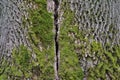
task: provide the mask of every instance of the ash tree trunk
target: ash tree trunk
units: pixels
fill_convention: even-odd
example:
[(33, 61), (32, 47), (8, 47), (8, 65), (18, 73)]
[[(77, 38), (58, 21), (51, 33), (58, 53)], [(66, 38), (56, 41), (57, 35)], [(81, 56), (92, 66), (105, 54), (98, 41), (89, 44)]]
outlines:
[[(27, 10), (28, 6), (26, 6), (27, 3), (25, 1), (21, 0), (0, 0), (0, 56), (1, 54), (0, 59), (0, 79), (9, 79), (9, 80), (13, 79), (17, 79), (18, 78), (14, 78), (12, 77), (16, 75), (11, 74), (12, 70), (14, 68), (15, 69), (15, 66), (11, 66), (15, 64), (16, 66), (15, 61), (12, 61), (13, 55), (12, 57), (13, 53), (13, 52), (16, 53), (23, 53), (21, 52), (17, 52), (20, 51), (20, 46), (23, 45), (29, 48), (29, 50), (31, 50), (30, 46), (30, 42), (27, 40), (28, 36), (27, 37), (29, 24), (26, 22), (24, 24), (23, 20), (25, 21), (27, 18), (28, 20), (28, 14)], [(16, 49), (16, 52), (14, 52), (15, 51)], [(13, 68), (12, 69), (11, 67), (13, 67)], [(18, 55), (20, 54), (16, 54)], [(18, 58), (17, 56), (16, 58)], [(15, 76), (17, 77), (17, 75)], [(17, 69), (17, 66), (16, 67)], [(9, 70), (6, 70), (7, 69)], [(14, 73), (14, 70), (13, 71)]]
[[(56, 3), (51, 0), (34, 0), (36, 1), (28, 0), (0, 0), (0, 58), (0, 79), (9, 80), (28, 80), (26, 79), (35, 80), (54, 80), (52, 79), (61, 80), (119, 80), (120, 74), (120, 34), (120, 0), (59, 0), (59, 5)], [(54, 32), (52, 31), (54, 27)], [(55, 35), (57, 38), (56, 40)], [(48, 8), (47, 6), (48, 3)]]
[[(61, 26), (60, 35), (62, 36), (60, 37), (61, 43), (61, 48), (60, 49), (61, 59), (63, 55), (65, 60), (67, 58), (66, 54), (71, 55), (70, 50), (75, 52), (77, 54), (79, 61), (79, 68), (82, 68), (83, 73), (83, 80), (104, 80), (102, 79), (109, 80), (115, 80), (119, 79), (120, 75), (119, 76), (120, 68), (119, 70), (120, 65), (119, 61), (120, 61), (120, 18), (120, 1), (118, 0), (65, 0), (61, 0), (61, 9), (60, 14), (62, 14), (61, 18), (60, 16)], [(65, 50), (63, 48), (67, 43), (68, 42), (69, 42), (67, 47), (70, 46), (74, 46), (73, 49), (69, 49), (65, 54)], [(63, 58), (61, 61), (61, 65), (64, 65), (62, 61), (63, 61)], [(62, 42), (64, 42), (67, 41), (66, 44), (62, 44)], [(61, 75), (59, 76), (63, 77), (65, 76)], [(66, 64), (67, 65), (68, 63), (64, 61)], [(68, 35), (70, 37), (65, 37)], [(74, 57), (70, 58), (72, 59)], [(79, 72), (78, 76), (80, 74)], [(73, 68), (76, 66), (72, 67)]]
[(29, 44), (27, 40), (26, 34), (27, 32), (27, 27), (23, 27), (26, 25), (24, 25), (22, 20), (24, 19), (22, 18), (28, 18), (28, 16), (26, 12), (24, 1), (20, 0), (19, 1), (9, 0), (11, 1), (7, 0), (1, 0), (0, 3), (0, 55), (11, 56), (12, 50), (12, 49), (16, 47), (16, 48), (22, 44), (26, 45), (28, 46)]
[[(27, 79), (34, 80), (40, 80), (42, 79), (47, 80), (54, 79), (54, 70), (53, 66), (54, 58), (53, 53), (54, 55), (53, 36), (53, 31), (52, 33), (53, 27), (53, 22), (52, 13), (49, 13), (47, 10), (47, 1), (45, 0), (35, 0), (37, 1), (31, 0), (0, 0), (0, 56), (0, 80), (29, 80)], [(48, 75), (49, 73), (49, 77)]]

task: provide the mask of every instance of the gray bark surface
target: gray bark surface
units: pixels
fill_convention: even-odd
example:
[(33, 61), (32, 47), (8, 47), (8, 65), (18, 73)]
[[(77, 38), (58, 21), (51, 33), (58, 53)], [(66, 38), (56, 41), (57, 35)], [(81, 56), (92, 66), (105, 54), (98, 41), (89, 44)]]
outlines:
[(27, 36), (27, 28), (28, 24), (25, 28), (24, 26), (27, 24), (23, 24), (23, 20), (27, 18), (28, 16), (27, 12), (26, 11), (25, 5), (23, 0), (0, 0), (0, 12), (1, 10), (0, 15), (0, 53), (1, 57), (3, 55), (10, 57), (8, 56), (12, 56), (11, 55), (13, 48), (16, 48), (20, 46), (21, 44), (28, 45)]
[[(70, 31), (68, 35), (69, 36), (74, 40), (75, 49), (74, 49), (79, 59), (79, 63), (81, 67), (84, 72), (84, 80), (92, 80), (90, 79), (97, 80), (103, 80), (101, 79), (110, 80), (116, 80), (118, 79), (120, 75), (116, 75), (119, 73), (119, 62), (120, 58), (119, 56), (120, 52), (117, 52), (116, 48), (120, 46), (120, 4), (120, 0), (65, 0), (61, 0), (61, 3), (65, 5), (69, 5), (70, 8), (74, 14), (73, 23), (68, 27), (66, 28), (71, 29), (71, 27), (69, 27), (73, 24), (77, 25), (79, 26), (73, 26), (72, 29), (74, 27), (78, 29), (78, 32)], [(60, 21), (62, 18), (61, 24), (64, 23), (63, 20), (66, 19), (67, 15), (65, 17), (64, 14), (66, 12), (67, 8), (62, 6), (61, 4), (62, 9), (61, 7), (62, 13), (60, 10), (60, 14), (63, 14), (63, 16), (60, 16)], [(67, 27), (62, 25), (61, 30)], [(63, 52), (59, 53), (62, 54), (62, 53)], [(113, 70), (114, 74), (112, 72)], [(120, 49), (119, 47), (118, 50)], [(104, 77), (102, 76), (105, 75)], [(69, 13), (68, 14), (69, 16)]]
[[(71, 78), (71, 80), (82, 79), (81, 75), (83, 71), (84, 77), (83, 75), (83, 80), (119, 80), (120, 74), (120, 35), (120, 0), (59, 0), (61, 1), (56, 0), (50, 1), (52, 0), (47, 0), (47, 3), (45, 4), (41, 2), (42, 7), (46, 6), (46, 9), (53, 14), (53, 16), (49, 16), (51, 15), (45, 10), (41, 10), (39, 9), (37, 4), (33, 6), (31, 2), (28, 6), (27, 1), (21, 0), (0, 0), (0, 64), (1, 62), (0, 67), (2, 70), (0, 69), (0, 75), (2, 75), (3, 74), (5, 70), (4, 65), (10, 65), (5, 61), (3, 60), (7, 59), (8, 63), (10, 58), (13, 51), (13, 49), (19, 50), (20, 45), (24, 45), (25, 46), (30, 50), (32, 54), (29, 56), (31, 57), (35, 56), (34, 60), (36, 58), (36, 54), (39, 55), (41, 62), (36, 60), (36, 64), (41, 64), (36, 66), (32, 66), (33, 71), (33, 75), (35, 75), (35, 79), (37, 80), (40, 75), (41, 80), (44, 79), (53, 79), (53, 73), (55, 76), (55, 80), (61, 80), (65, 78), (66, 80)], [(48, 45), (47, 43), (47, 48), (42, 47), (41, 44), (40, 40), (41, 36), (38, 35), (39, 31), (35, 29), (35, 28), (37, 24), (37, 29), (41, 29), (42, 26), (44, 29), (41, 30), (46, 30), (48, 29), (43, 27), (45, 22), (44, 23), (43, 17), (39, 16), (41, 18), (37, 18), (37, 20), (41, 20), (41, 26), (36, 22), (34, 22), (34, 26), (33, 27), (29, 29), (34, 29), (33, 31), (31, 30), (31, 39), (32, 40), (28, 39), (28, 34), (29, 30), (28, 29), (32, 24), (32, 22), (26, 20), (30, 20), (29, 17), (28, 8), (34, 8), (33, 11), (37, 9), (36, 14), (34, 12), (34, 17), (32, 17), (34, 21), (35, 17), (36, 17), (41, 14), (47, 19), (44, 15), (46, 14), (50, 18), (54, 16), (54, 37), (53, 42), (54, 40), (54, 46)], [(55, 47), (54, 51), (49, 51), (50, 47)], [(54, 53), (54, 64), (52, 59), (53, 57), (52, 53)], [(51, 74), (51, 78), (48, 77), (49, 71)], [(77, 56), (77, 59), (75, 60), (76, 56), (74, 55), (74, 51)], [(25, 79), (25, 76), (21, 76), (23, 77), (19, 79)], [(70, 12), (74, 14), (71, 14), (67, 13), (68, 10)], [(54, 66), (54, 70), (52, 73), (53, 65)], [(31, 63), (32, 61), (33, 58), (30, 58)], [(32, 48), (35, 50), (30, 49), (32, 44)], [(38, 39), (39, 40), (34, 40), (34, 38)], [(78, 30), (74, 31), (74, 28)], [(24, 72), (23, 70), (23, 75), (25, 75)], [(45, 39), (50, 39), (45, 37)], [(35, 74), (40, 74), (36, 76)], [(45, 70), (40, 70), (40, 69), (44, 69)], [(81, 72), (80, 69), (81, 69), (83, 70)], [(72, 20), (69, 18), (73, 18)], [(51, 27), (47, 25), (47, 27)], [(42, 38), (44, 38), (43, 34)], [(35, 52), (35, 54), (32, 53)], [(39, 0), (38, 3), (39, 5)], [(63, 31), (60, 30), (65, 30)], [(72, 53), (72, 58), (71, 56)], [(49, 56), (49, 61), (48, 59)], [(78, 60), (79, 62), (76, 61)], [(48, 69), (45, 68), (50, 68)], [(77, 72), (78, 69), (79, 71)]]

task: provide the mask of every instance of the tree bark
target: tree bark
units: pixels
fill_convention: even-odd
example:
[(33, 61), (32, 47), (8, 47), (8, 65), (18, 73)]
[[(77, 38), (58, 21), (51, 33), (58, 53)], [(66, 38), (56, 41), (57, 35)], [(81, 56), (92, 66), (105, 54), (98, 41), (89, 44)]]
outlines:
[(1, 14), (0, 17), (0, 55), (11, 56), (11, 55), (13, 48), (17, 48), (22, 44), (28, 46), (29, 46), (29, 43), (27, 39), (27, 29), (29, 25), (27, 25), (23, 24), (23, 18), (26, 19), (28, 18), (28, 15), (25, 8), (25, 4), (23, 0), (15, 1), (13, 0), (9, 1), (5, 0), (1, 0), (0, 3)]
[[(68, 0), (64, 1), (62, 0), (62, 2), (64, 5), (60, 6), (63, 8), (61, 8), (63, 15), (61, 18), (63, 19), (63, 22), (61, 24), (61, 33), (64, 28), (69, 29), (73, 29), (68, 31), (68, 36), (74, 40), (73, 42), (75, 46), (74, 49), (76, 53), (78, 56), (80, 65), (84, 73), (84, 77), (83, 80), (92, 80), (90, 79), (97, 80), (107, 79), (106, 80), (118, 79), (119, 75), (116, 74), (119, 73), (119, 67), (119, 62), (118, 62), (120, 58), (119, 55), (120, 52), (117, 52), (117, 50), (120, 50), (119, 46), (120, 48), (120, 27), (119, 29), (120, 21), (120, 1), (118, 0)], [(67, 25), (62, 26), (63, 23), (64, 25), (64, 21), (69, 14), (68, 12), (66, 16), (65, 17), (64, 12), (65, 14), (68, 8), (74, 13), (73, 23), (69, 24), (68, 28)], [(61, 6), (65, 6), (66, 5), (70, 7), (67, 8)], [(114, 74), (110, 73), (113, 71), (116, 73)], [(74, 27), (77, 30), (75, 31), (74, 32)], [(115, 68), (118, 71), (114, 71)], [(73, 27), (69, 26), (72, 25), (73, 25)], [(114, 66), (111, 64), (115, 64)], [(65, 55), (64, 53), (63, 57)], [(62, 55), (62, 50), (61, 53)], [(116, 68), (115, 66), (116, 64)]]
[[(0, 3), (0, 61), (0, 80), (2, 74), (7, 76), (7, 79), (32, 79), (33, 74), (34, 78), (33, 79), (48, 80), (54, 80), (52, 79), (59, 80), (119, 80), (120, 74), (120, 35), (120, 0), (52, 0), (37, 0), (33, 1), (23, 0), (1, 0)], [(19, 76), (10, 73), (15, 71), (17, 72), (21, 71), (19, 69), (15, 69), (23, 67), (24, 77)], [(27, 73), (31, 73), (29, 77), (26, 78)], [(17, 56), (13, 55), (13, 53), (19, 53)], [(4, 68), (7, 68), (8, 72), (4, 72), (7, 70)], [(54, 32), (51, 31), (54, 27)], [(28, 67), (29, 69), (26, 68), (26, 64)], [(12, 74), (9, 77), (8, 74)], [(10, 72), (9, 71), (9, 70), (14, 70)], [(14, 58), (14, 56), (17, 57), (18, 58)], [(21, 47), (21, 45), (25, 45)], [(30, 60), (28, 60), (29, 58), (30, 56)], [(52, 17), (51, 15), (52, 12)]]
[(59, 30), (58, 17), (59, 3), (59, 1), (57, 0), (53, 0), (54, 2), (54, 19), (55, 33), (55, 64), (54, 62), (55, 66), (54, 64), (55, 72), (55, 80), (59, 80), (58, 72), (59, 68), (59, 57), (60, 59), (59, 54), (60, 56), (59, 49)]

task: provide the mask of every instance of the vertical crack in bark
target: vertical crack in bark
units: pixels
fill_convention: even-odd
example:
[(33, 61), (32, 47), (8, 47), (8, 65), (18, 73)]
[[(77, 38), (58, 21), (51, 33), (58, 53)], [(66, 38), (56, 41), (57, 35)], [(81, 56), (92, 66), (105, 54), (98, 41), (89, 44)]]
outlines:
[(58, 21), (58, 13), (59, 1), (57, 0), (53, 0), (54, 2), (54, 19), (55, 33), (55, 63), (54, 67), (55, 71), (55, 80), (59, 80), (58, 72), (59, 66), (59, 46), (58, 37), (59, 33), (58, 35), (59, 28)]

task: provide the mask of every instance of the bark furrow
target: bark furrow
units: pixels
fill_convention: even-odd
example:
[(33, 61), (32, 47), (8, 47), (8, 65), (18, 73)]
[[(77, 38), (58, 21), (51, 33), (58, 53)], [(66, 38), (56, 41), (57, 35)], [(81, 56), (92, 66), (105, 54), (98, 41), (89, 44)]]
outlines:
[(59, 80), (58, 72), (59, 66), (59, 43), (58, 39), (59, 33), (58, 34), (59, 30), (58, 19), (58, 15), (59, 1), (57, 0), (53, 0), (54, 2), (54, 19), (55, 33), (55, 67), (54, 65), (55, 71), (55, 80)]

